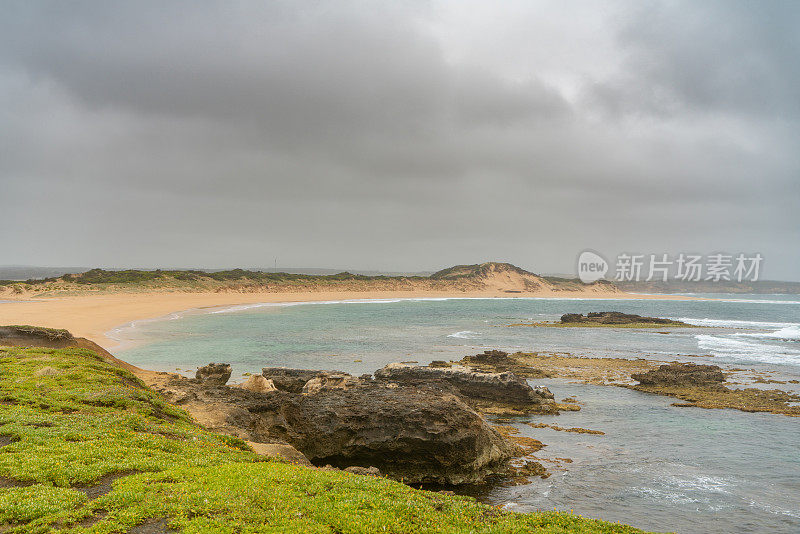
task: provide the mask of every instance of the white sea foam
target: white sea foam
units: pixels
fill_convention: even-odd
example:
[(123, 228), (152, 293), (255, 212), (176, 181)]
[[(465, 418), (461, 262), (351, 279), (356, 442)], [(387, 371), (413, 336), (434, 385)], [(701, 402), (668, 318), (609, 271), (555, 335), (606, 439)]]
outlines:
[(450, 334), (448, 334), (447, 337), (463, 339), (475, 339), (481, 337), (482, 334), (472, 331), (461, 331)]
[(748, 321), (744, 320), (699, 318), (681, 317), (676, 319), (689, 324), (698, 326), (732, 328), (757, 328), (761, 329), (772, 328), (781, 328), (791, 326), (797, 326), (797, 323), (781, 322)]
[(788, 300), (778, 300), (756, 299), (710, 299), (710, 300), (722, 302), (735, 303), (746, 303), (753, 304), (751, 303), (764, 304), (777, 304), (796, 305), (800, 304), (800, 301)]
[(676, 486), (686, 490), (714, 493), (729, 493), (728, 489), (732, 483), (721, 477), (716, 477), (704, 475), (676, 475), (671, 476), (665, 477), (664, 481), (671, 486)]
[(774, 339), (785, 341), (800, 341), (800, 325), (790, 325), (792, 326), (787, 326), (773, 332), (745, 333), (739, 333), (733, 335), (743, 337)]
[(714, 335), (700, 334), (695, 336), (700, 349), (708, 351), (717, 356), (739, 361), (759, 362), (777, 364), (800, 365), (800, 350), (789, 349), (785, 347), (756, 341), (754, 342)]
[(692, 504), (700, 502), (698, 499), (690, 497), (684, 493), (677, 491), (662, 490), (649, 487), (639, 487), (637, 488), (633, 488), (634, 491), (652, 500), (659, 501), (667, 501), (679, 504)]
[(754, 501), (750, 500), (750, 506), (756, 507), (766, 511), (778, 515), (784, 515), (795, 518), (800, 518), (800, 510), (788, 510), (767, 504)]

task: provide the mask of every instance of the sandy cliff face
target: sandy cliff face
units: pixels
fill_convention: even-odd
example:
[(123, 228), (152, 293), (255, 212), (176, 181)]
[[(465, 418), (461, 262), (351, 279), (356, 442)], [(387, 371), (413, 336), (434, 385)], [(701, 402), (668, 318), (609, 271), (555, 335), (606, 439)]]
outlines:
[(469, 265), (459, 265), (432, 274), (429, 280), (444, 284), (450, 284), (454, 287), (467, 286), (471, 289), (488, 291), (513, 293), (532, 292), (541, 292), (545, 293), (567, 291), (612, 292), (619, 291), (613, 284), (603, 281), (598, 283), (585, 285), (576, 280), (548, 279), (527, 271), (508, 263), (488, 262), (483, 264)]

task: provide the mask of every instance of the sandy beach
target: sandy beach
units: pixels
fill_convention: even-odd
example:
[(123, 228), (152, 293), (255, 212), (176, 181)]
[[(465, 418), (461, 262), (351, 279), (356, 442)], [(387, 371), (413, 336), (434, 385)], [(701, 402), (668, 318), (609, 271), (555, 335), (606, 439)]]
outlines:
[(16, 298), (5, 296), (1, 299), (11, 302), (0, 302), (0, 324), (25, 324), (70, 330), (74, 335), (91, 339), (108, 350), (113, 350), (119, 342), (105, 335), (111, 330), (132, 321), (161, 317), (169, 314), (190, 309), (261, 303), (302, 302), (361, 299), (414, 298), (548, 298), (607, 299), (657, 299), (684, 300), (692, 297), (668, 295), (647, 295), (613, 292), (531, 292), (510, 294), (503, 291), (479, 291), (473, 292), (441, 291), (322, 291), (318, 292), (285, 292), (221, 293), (147, 292), (92, 294), (76, 296), (61, 296)]

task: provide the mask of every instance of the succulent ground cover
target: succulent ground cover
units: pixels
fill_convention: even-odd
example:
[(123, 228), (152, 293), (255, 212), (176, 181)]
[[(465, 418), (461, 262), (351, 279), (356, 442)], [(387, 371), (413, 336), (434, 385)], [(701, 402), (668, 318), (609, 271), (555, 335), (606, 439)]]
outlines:
[(512, 514), (477, 502), (471, 498), (419, 490), (387, 479), (294, 465), (254, 454), (243, 441), (203, 430), (185, 412), (169, 404), (130, 373), (111, 364), (87, 349), (0, 348), (0, 532), (192, 532), (201, 533), (266, 532), (474, 532), (637, 533), (639, 529), (563, 513)]

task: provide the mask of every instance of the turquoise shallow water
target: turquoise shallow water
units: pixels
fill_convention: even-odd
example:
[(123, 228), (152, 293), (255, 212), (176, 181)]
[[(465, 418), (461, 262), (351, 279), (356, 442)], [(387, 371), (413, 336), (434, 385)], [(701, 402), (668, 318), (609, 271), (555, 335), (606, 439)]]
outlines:
[[(192, 371), (210, 361), (232, 363), (235, 377), (270, 366), (344, 370), (355, 374), (370, 372), (392, 361), (411, 360), (426, 363), (435, 359), (455, 359), (486, 349), (563, 351), (583, 355), (680, 359), (680, 355), (702, 356), (691, 360), (773, 372), (781, 378), (800, 378), (800, 299), (796, 296), (734, 296), (722, 301), (479, 299), (374, 301), (254, 306), (186, 312), (156, 321), (141, 322), (116, 330), (113, 335), (133, 343), (118, 355), (131, 363), (150, 369)], [(580, 412), (531, 419), (566, 427), (577, 426), (605, 431), (605, 436), (565, 433), (523, 425), (529, 418), (516, 421), (521, 432), (548, 444), (539, 454), (542, 459), (571, 458), (573, 463), (549, 462), (553, 477), (515, 488), (496, 488), (478, 497), (520, 511), (557, 508), (656, 530), (670, 529), (679, 532), (800, 532), (800, 420), (783, 416), (671, 407), (673, 400), (618, 388), (571, 384), (557, 380), (537, 380), (551, 388), (557, 398), (576, 396), (584, 405)], [(511, 323), (557, 319), (561, 314), (604, 310), (684, 319), (710, 328), (678, 330), (665, 335), (654, 331), (507, 327)]]

